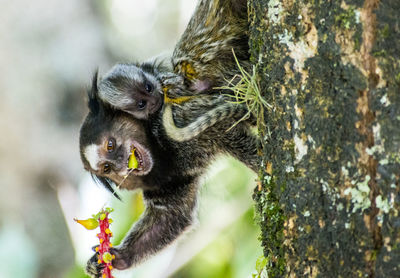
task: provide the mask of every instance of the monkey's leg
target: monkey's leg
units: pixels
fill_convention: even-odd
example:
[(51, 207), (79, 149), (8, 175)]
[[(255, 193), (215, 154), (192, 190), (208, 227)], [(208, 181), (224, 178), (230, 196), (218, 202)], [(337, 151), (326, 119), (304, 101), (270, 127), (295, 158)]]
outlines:
[(256, 135), (252, 133), (249, 127), (244, 123), (239, 123), (238, 125), (231, 129), (227, 131), (227, 132), (222, 140), (221, 148), (240, 161), (255, 172), (258, 172), (259, 168), (260, 158), (257, 151), (260, 143), (260, 139)]

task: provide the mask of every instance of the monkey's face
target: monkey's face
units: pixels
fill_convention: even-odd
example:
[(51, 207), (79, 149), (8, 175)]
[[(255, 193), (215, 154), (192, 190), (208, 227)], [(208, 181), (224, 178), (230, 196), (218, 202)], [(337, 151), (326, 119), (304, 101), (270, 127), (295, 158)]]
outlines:
[(161, 108), (163, 100), (162, 88), (160, 82), (155, 76), (154, 72), (151, 72), (151, 67), (147, 66), (143, 66), (139, 67), (132, 64), (117, 64), (101, 79), (98, 85), (98, 96), (105, 102), (116, 108), (126, 112), (138, 119), (148, 119), (149, 115), (153, 114)]
[[(140, 129), (141, 125), (137, 124), (133, 121), (129, 120), (124, 117), (119, 117), (118, 121), (114, 118), (114, 122), (109, 125), (109, 129), (99, 132), (94, 141), (84, 143), (82, 147), (82, 155), (86, 168), (97, 175), (106, 176), (118, 180), (117, 176), (124, 177), (130, 172), (137, 176), (145, 175), (149, 173), (153, 165), (150, 152), (146, 147), (146, 138), (141, 136), (144, 132)], [(138, 167), (134, 169), (128, 169), (128, 161), (131, 154), (135, 155), (138, 162)], [(88, 130), (93, 131), (94, 127), (83, 126), (81, 133), (84, 138), (88, 138), (84, 135)]]
[[(114, 183), (128, 189), (133, 189), (139, 187), (143, 187), (142, 177), (147, 175), (151, 172), (154, 163), (147, 139), (145, 128), (143, 123), (124, 112), (116, 110), (112, 108), (98, 99), (96, 92), (92, 90), (89, 96), (89, 112), (81, 128), (80, 135), (80, 148), (81, 158), (85, 169), (89, 171), (95, 178), (113, 192), (111, 185)], [(128, 169), (128, 159), (133, 152), (138, 162), (138, 167), (135, 169)]]

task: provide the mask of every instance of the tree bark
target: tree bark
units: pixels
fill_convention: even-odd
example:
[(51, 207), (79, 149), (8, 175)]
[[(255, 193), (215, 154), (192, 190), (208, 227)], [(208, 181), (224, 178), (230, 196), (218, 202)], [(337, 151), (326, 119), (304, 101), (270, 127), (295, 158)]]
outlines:
[(250, 45), (253, 64), (258, 64), (257, 69), (263, 96), (272, 106), (265, 114), (264, 144), (262, 148), (263, 162), (260, 172), (261, 182), (254, 194), (262, 231), (262, 244), (267, 262), (268, 277), (399, 277), (400, 273), (400, 93), (400, 0), (311, 1), (275, 0), (249, 0)]

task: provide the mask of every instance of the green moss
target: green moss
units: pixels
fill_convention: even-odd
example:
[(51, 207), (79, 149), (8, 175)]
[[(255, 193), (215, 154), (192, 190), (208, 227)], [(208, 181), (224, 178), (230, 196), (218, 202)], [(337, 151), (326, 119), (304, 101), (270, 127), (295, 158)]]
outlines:
[(377, 50), (379, 51), (375, 51), (372, 53), (374, 57), (383, 57), (387, 56), (387, 54), (385, 50)]
[(354, 48), (355, 50), (359, 50), (361, 45), (360, 40), (358, 37), (354, 36), (353, 38), (354, 40)]
[(400, 154), (396, 153), (391, 153), (389, 156), (389, 162), (392, 163), (400, 164)]
[(279, 203), (279, 198), (276, 193), (282, 191), (277, 188), (274, 178), (270, 177), (265, 172), (261, 180), (264, 181), (264, 186), (262, 190), (256, 190), (253, 196), (256, 203), (256, 210), (258, 214), (258, 219), (261, 221), (260, 224), (262, 232), (262, 239), (264, 250), (264, 255), (266, 259), (266, 269), (269, 277), (279, 277), (283, 275), (285, 271), (285, 260), (282, 246), (284, 237), (283, 233), (284, 227), (285, 217)]
[(400, 84), (400, 73), (398, 73), (395, 77), (395, 81)]
[(340, 27), (342, 28), (349, 29), (353, 27), (357, 22), (356, 21), (356, 14), (354, 9), (350, 8), (351, 9), (345, 10), (341, 13), (335, 16), (335, 24)]
[(388, 38), (390, 33), (389, 29), (389, 25), (387, 24), (385, 24), (383, 28), (384, 29), (378, 30), (378, 33), (379, 39), (384, 39)]

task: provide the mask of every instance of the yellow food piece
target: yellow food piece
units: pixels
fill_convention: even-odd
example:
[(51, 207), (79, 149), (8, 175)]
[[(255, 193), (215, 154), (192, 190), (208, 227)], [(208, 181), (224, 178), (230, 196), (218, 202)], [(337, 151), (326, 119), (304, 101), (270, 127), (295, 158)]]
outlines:
[(111, 262), (113, 258), (111, 254), (108, 252), (106, 252), (102, 255), (104, 256), (102, 257), (104, 262), (107, 263)]
[(85, 227), (86, 229), (91, 230), (92, 230), (98, 227), (99, 224), (97, 220), (93, 218), (91, 218), (84, 220), (79, 220), (75, 218), (74, 217), (74, 221), (75, 221)]
[(134, 148), (129, 158), (128, 165), (128, 169), (137, 169), (138, 167), (138, 160), (136, 159), (135, 152), (136, 148), (135, 150)]

